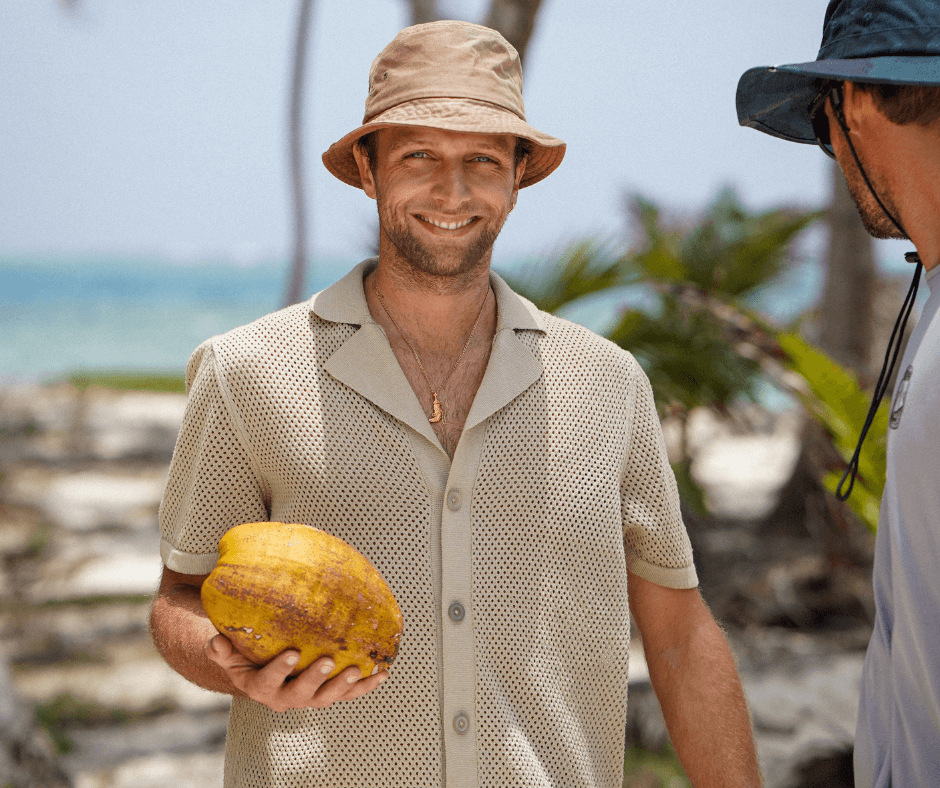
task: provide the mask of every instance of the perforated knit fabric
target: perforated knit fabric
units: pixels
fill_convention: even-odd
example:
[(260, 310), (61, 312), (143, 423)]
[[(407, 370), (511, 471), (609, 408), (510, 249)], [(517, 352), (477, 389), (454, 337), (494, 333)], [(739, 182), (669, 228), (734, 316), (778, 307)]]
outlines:
[(190, 401), (161, 510), (162, 552), (167, 567), (194, 575), (212, 570), (221, 534), (240, 522), (263, 519), (311, 524), (345, 539), (371, 559), (389, 583), (404, 613), (405, 631), (389, 680), (364, 698), (323, 709), (276, 713), (250, 700), (234, 699), (227, 746), (225, 788), (374, 786), (621, 786), (629, 633), (627, 569), (660, 584), (687, 589), (698, 582), (648, 382), (632, 356), (581, 327), (539, 312), (493, 275), (500, 317), (489, 363), (452, 463), (439, 444), (379, 325), (370, 316), (361, 286), (369, 261), (307, 304), (289, 308), (201, 345), (189, 366)]

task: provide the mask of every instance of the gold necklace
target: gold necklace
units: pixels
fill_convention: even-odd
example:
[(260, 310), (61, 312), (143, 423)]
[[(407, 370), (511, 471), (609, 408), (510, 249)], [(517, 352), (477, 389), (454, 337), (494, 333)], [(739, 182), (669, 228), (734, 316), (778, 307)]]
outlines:
[[(391, 321), (411, 351), (432, 394), (433, 414), (427, 419), (431, 423), (446, 422), (443, 406), (429, 380), (420, 358), (406, 335), (387, 309), (383, 298), (377, 287), (377, 277), (373, 274), (373, 283), (375, 292), (386, 315)], [(456, 360), (439, 388), (443, 390), (452, 375), (464, 356), (471, 342), (489, 295), (489, 288), (488, 288), (468, 338)]]

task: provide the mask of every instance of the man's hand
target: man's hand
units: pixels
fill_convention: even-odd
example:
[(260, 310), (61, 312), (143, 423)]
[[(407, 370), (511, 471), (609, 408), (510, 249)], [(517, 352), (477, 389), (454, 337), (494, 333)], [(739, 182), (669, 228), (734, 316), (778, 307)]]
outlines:
[(294, 708), (326, 708), (335, 702), (353, 700), (374, 689), (388, 677), (388, 671), (383, 671), (368, 677), (362, 677), (359, 669), (353, 665), (327, 681), (327, 677), (335, 668), (335, 662), (328, 657), (321, 657), (294, 678), (288, 678), (299, 660), (298, 651), (286, 650), (264, 666), (259, 666), (236, 651), (229, 640), (218, 633), (205, 644), (206, 656), (222, 668), (235, 688), (244, 696), (263, 704), (277, 713)]
[(296, 649), (285, 651), (262, 668), (241, 655), (210, 621), (201, 603), (200, 590), (207, 575), (186, 575), (164, 568), (161, 584), (151, 611), (151, 629), (156, 647), (168, 664), (188, 680), (210, 691), (251, 698), (278, 712), (293, 708), (324, 708), (337, 701), (354, 699), (374, 689), (388, 677), (387, 670), (362, 678), (358, 668), (350, 667), (331, 679), (326, 678), (335, 668), (335, 662), (327, 657), (321, 658), (296, 677), (288, 679), (299, 659)]

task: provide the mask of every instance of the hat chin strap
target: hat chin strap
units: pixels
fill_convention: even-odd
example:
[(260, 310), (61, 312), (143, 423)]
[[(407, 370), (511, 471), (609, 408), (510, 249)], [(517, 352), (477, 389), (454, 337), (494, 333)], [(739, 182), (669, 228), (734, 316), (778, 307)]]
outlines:
[[(906, 262), (916, 263), (916, 269), (909, 289), (893, 329), (880, 373), (873, 394), (872, 402), (851, 460), (836, 489), (836, 497), (841, 501), (847, 500), (852, 491), (858, 471), (861, 447), (889, 384), (901, 347), (906, 326), (915, 301), (923, 266), (917, 251), (905, 253)], [(839, 125), (850, 151), (868, 189), (881, 209), (904, 238), (909, 238), (908, 234), (879, 197), (866, 173), (850, 137), (843, 112), (841, 84), (835, 86), (830, 94), (830, 102)], [(841, 490), (848, 478), (848, 486), (846, 490)]]

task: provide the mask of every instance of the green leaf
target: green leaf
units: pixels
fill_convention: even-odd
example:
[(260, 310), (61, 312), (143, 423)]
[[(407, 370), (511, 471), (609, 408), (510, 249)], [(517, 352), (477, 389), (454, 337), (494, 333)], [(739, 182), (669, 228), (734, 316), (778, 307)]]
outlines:
[(504, 274), (507, 283), (517, 292), (530, 300), (542, 310), (553, 313), (570, 303), (586, 296), (626, 283), (622, 278), (622, 266), (620, 256), (612, 252), (609, 245), (590, 240), (583, 240), (572, 244), (560, 253), (555, 263), (546, 268), (532, 268), (522, 275)]
[[(776, 336), (786, 355), (788, 366), (806, 380), (810, 391), (801, 397), (807, 409), (827, 431), (832, 438), (834, 445), (846, 463), (850, 462), (870, 408), (870, 395), (861, 389), (857, 377), (820, 350), (812, 346), (797, 334), (782, 332)], [(858, 475), (848, 502), (853, 511), (873, 530), (877, 527), (878, 513), (886, 479), (887, 445), (887, 432), (889, 416), (889, 402), (883, 401), (877, 410), (859, 454)], [(825, 476), (823, 482), (826, 488), (834, 492), (844, 472), (842, 468)]]
[[(882, 490), (873, 491), (866, 486), (864, 482), (857, 478), (854, 483), (851, 494), (846, 502), (859, 519), (873, 532), (877, 531)], [(825, 488), (834, 494), (845, 472), (839, 471), (832, 471), (825, 475), (822, 481)], [(849, 481), (842, 486), (844, 491)]]
[(704, 491), (692, 476), (690, 469), (690, 463), (686, 462), (670, 463), (675, 476), (680, 497), (696, 514), (706, 518), (709, 513)]

